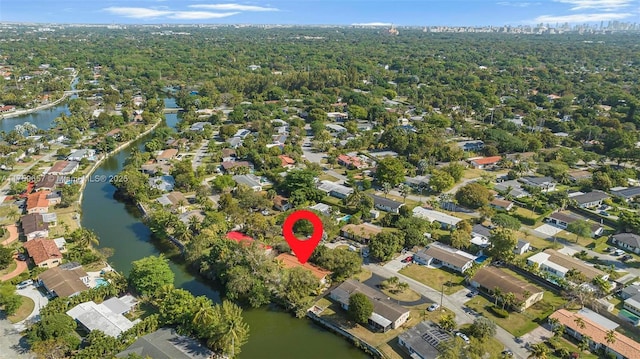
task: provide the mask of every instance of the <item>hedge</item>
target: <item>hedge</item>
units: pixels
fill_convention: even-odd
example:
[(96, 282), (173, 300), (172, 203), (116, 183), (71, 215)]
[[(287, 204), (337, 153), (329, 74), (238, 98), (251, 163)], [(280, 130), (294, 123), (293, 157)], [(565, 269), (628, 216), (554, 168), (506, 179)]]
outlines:
[(490, 308), (493, 313), (497, 316), (501, 318), (508, 318), (509, 316), (509, 312), (506, 310), (496, 306), (491, 306)]

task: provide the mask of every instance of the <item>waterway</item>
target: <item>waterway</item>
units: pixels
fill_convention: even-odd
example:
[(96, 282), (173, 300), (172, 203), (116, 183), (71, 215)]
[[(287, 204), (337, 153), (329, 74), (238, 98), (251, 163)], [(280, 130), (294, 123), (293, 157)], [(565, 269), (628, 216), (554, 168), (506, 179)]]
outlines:
[[(268, 308), (248, 309), (244, 311), (244, 317), (250, 328), (249, 342), (242, 347), (241, 359), (264, 358), (296, 358), (314, 359), (335, 358), (356, 359), (368, 358), (365, 354), (342, 338), (323, 329), (307, 319), (297, 319), (273, 306)], [(130, 270), (132, 261), (151, 255), (157, 255), (173, 248), (168, 244), (163, 244), (151, 239), (151, 232), (141, 221), (141, 216), (136, 207), (125, 204), (114, 199), (115, 187), (108, 183), (91, 182), (87, 184), (83, 194), (82, 211), (82, 226), (95, 231), (100, 239), (100, 248), (106, 247), (114, 249), (115, 254), (109, 260), (110, 264), (119, 271), (126, 273)], [(221, 299), (214, 287), (190, 273), (183, 264), (172, 261), (170, 265), (175, 275), (175, 286), (189, 291), (195, 295), (204, 295), (217, 302)], [(133, 146), (143, 149), (144, 143), (150, 136), (138, 140), (127, 149), (104, 161), (94, 174), (109, 177), (119, 173)], [(178, 114), (166, 114), (166, 125), (174, 127), (178, 120)], [(166, 107), (175, 107), (175, 101), (168, 99), (164, 102)]]

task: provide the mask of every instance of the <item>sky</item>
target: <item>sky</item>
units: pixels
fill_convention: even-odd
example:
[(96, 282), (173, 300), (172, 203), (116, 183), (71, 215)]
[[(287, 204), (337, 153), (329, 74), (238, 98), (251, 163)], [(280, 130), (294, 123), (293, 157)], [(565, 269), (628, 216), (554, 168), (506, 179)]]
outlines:
[(232, 2), (205, 0), (0, 0), (0, 22), (17, 22), (107, 24), (295, 24), (324, 25), (383, 24), (428, 26), (439, 25), (445, 26), (530, 25), (541, 23), (554, 25), (566, 23), (577, 24), (619, 21), (640, 23), (640, 0), (510, 0), (506, 1), (484, 0), (280, 0)]

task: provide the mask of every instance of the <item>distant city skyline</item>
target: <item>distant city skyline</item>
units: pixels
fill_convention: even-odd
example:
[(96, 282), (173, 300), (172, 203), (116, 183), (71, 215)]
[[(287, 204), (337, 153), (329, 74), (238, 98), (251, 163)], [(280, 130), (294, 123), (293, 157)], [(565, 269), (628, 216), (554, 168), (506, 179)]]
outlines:
[(640, 0), (542, 0), (538, 1), (442, 0), (283, 0), (236, 2), (193, 0), (109, 0), (104, 1), (84, 0), (1, 0), (0, 5), (0, 22), (72, 23), (95, 24), (278, 24), (323, 25), (442, 26), (474, 26), (533, 25), (541, 23), (551, 25), (569, 23), (570, 25), (607, 23), (613, 21), (640, 23)]

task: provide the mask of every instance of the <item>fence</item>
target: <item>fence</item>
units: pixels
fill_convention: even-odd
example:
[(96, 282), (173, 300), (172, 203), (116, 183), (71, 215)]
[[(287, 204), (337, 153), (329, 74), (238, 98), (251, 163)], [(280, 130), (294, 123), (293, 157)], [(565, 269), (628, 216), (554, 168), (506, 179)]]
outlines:
[(323, 319), (316, 314), (310, 310), (307, 312), (307, 316), (311, 319), (320, 324), (326, 328), (343, 336), (351, 342), (357, 347), (369, 354), (374, 358), (379, 359), (383, 359), (387, 357), (384, 354), (374, 347), (361, 339), (355, 336), (341, 328), (328, 321)]

